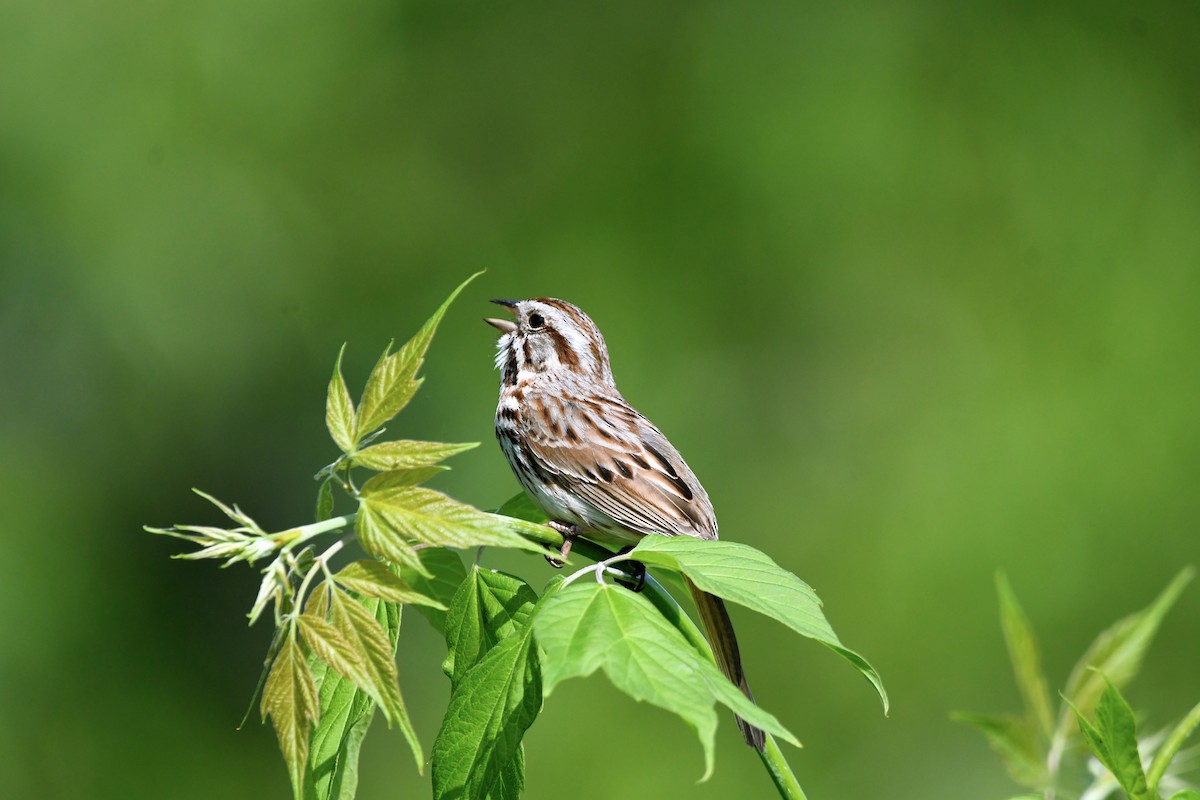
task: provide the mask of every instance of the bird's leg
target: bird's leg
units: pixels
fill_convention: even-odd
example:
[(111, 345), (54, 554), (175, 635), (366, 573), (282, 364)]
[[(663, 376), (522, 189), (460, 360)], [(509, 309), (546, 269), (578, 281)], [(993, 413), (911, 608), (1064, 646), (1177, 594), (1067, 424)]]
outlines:
[[(645, 585), (646, 573), (646, 567), (642, 562), (634, 560), (622, 562), (623, 567), (627, 565), (628, 569), (623, 580), (621, 577), (616, 578), (618, 583), (634, 592), (641, 592)], [(632, 545), (626, 547), (619, 551), (617, 555), (624, 555), (632, 551), (634, 546)]]
[(561, 569), (567, 561), (575, 539), (579, 536), (580, 531), (575, 525), (555, 520), (545, 523), (563, 536), (563, 543), (557, 556), (549, 555), (544, 556), (548, 563), (556, 569)]

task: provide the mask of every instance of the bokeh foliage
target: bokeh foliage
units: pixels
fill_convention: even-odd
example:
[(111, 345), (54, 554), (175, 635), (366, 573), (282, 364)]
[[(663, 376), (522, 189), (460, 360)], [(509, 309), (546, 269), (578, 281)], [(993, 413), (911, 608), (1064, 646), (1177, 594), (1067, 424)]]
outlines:
[[(887, 676), (894, 707), (888, 721), (847, 671), (751, 615), (735, 615), (754, 689), (808, 745), (793, 762), (811, 797), (1002, 797), (1007, 778), (970, 733), (946, 721), (950, 709), (1002, 710), (1017, 703), (994, 618), (993, 572), (1003, 567), (1026, 608), (1036, 609), (1047, 675), (1063, 674), (1094, 633), (1197, 558), (1200, 342), (1200, 10), (1192, 3), (444, 3), (41, 2), (0, 3), (0, 498), (8, 567), (0, 587), (0, 770), (7, 793), (22, 797), (278, 797), (287, 785), (269, 729), (235, 731), (265, 649), (264, 632), (231, 627), (255, 592), (253, 575), (165, 561), (171, 545), (140, 533), (142, 522), (195, 518), (179, 508), (192, 484), (289, 523), (311, 507), (293, 488), (333, 455), (321, 419), (329, 363), (347, 339), (346, 378), (361, 384), (382, 344), (411, 330), (465, 273), (490, 268), (446, 317), (427, 364), (428, 379), (398, 437), (488, 442), (496, 387), (483, 298), (551, 294), (579, 302), (606, 332), (622, 389), (683, 451), (712, 494), (725, 538), (750, 542), (814, 584), (843, 630)], [(657, 795), (695, 780), (694, 745), (680, 722), (589, 681), (563, 685), (526, 743), (532, 797), (568, 784), (578, 798), (611, 797), (609, 778)], [(1164, 723), (1196, 695), (1198, 601), (1192, 592), (1166, 621), (1130, 702)], [(415, 725), (428, 737), (446, 703), (437, 636), (414, 624), (401, 632), (406, 694)], [(361, 797), (427, 796), (398, 735), (377, 730), (364, 748)], [(498, 452), (487, 445), (457, 457), (446, 491), (485, 508), (516, 491)], [(689, 794), (732, 798), (765, 781), (748, 751)], [(532, 558), (507, 567), (545, 578)]]

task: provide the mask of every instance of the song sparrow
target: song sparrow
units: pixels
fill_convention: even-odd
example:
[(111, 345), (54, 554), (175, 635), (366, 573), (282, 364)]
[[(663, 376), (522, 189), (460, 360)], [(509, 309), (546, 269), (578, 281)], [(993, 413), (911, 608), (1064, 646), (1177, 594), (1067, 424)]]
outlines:
[[(492, 300), (512, 311), (516, 320), (486, 319), (502, 332), (496, 362), (502, 376), (495, 426), (501, 448), (524, 489), (564, 534), (563, 559), (577, 534), (603, 543), (634, 544), (644, 535), (684, 535), (716, 540), (719, 531), (707, 493), (674, 446), (653, 424), (626, 402), (614, 383), (605, 341), (592, 320), (574, 305), (558, 299), (536, 298), (522, 301)], [(688, 584), (718, 663), (725, 675), (753, 701), (742, 666), (732, 623), (722, 600)], [(764, 733), (740, 718), (736, 720), (747, 743), (761, 751), (764, 745)]]

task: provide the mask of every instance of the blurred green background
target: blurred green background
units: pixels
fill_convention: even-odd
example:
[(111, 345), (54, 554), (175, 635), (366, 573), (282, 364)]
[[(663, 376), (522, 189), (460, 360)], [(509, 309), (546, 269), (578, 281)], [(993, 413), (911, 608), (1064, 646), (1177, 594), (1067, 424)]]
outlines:
[[(324, 386), (340, 343), (356, 388), (389, 337), (407, 338), (460, 279), (488, 267), (452, 309), (431, 349), (424, 390), (391, 430), (402, 436), (485, 443), (457, 460), (439, 488), (486, 507), (516, 491), (490, 430), (497, 386), (486, 298), (546, 294), (578, 302), (605, 331), (623, 392), (668, 433), (709, 488), (725, 537), (762, 548), (816, 587), (837, 630), (881, 670), (894, 700), (887, 720), (866, 683), (830, 652), (734, 609), (756, 695), (807, 743), (791, 760), (811, 798), (999, 798), (1015, 793), (979, 735), (948, 721), (949, 711), (1017, 709), (995, 611), (993, 572), (1004, 568), (1038, 627), (1054, 689), (1094, 634), (1118, 616), (1146, 604), (1183, 564), (1196, 562), (1200, 436), (1200, 13), (1195, 3), (518, 3), (7, 0), (0, 11), (0, 537), (0, 781), (11, 798), (286, 797), (286, 774), (269, 727), (234, 730), (253, 689), (270, 631), (244, 625), (257, 583), (253, 570), (167, 560), (177, 544), (141, 533), (141, 524), (217, 521), (189, 487), (203, 487), (279, 529), (310, 517), (316, 470), (335, 455), (323, 427)], [(725, 715), (715, 778), (700, 786), (701, 749), (681, 721), (622, 697), (599, 678), (563, 685), (528, 736), (528, 798), (668, 795), (708, 798), (770, 796), (766, 776)], [(1200, 697), (1200, 588), (1193, 586), (1168, 618), (1130, 699), (1161, 727)], [(413, 614), (401, 634), (401, 683), (424, 743), (431, 746), (447, 696), (440, 640)], [(376, 726), (365, 747), (360, 798), (428, 797), (399, 734)], [(506, 562), (540, 583), (551, 574), (536, 558)]]

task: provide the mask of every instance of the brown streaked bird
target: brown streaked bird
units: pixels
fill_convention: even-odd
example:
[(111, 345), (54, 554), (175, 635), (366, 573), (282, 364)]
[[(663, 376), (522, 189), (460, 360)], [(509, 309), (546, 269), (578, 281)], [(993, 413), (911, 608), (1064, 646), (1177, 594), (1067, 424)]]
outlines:
[[(683, 535), (712, 540), (718, 537), (717, 523), (707, 493), (679, 453), (657, 427), (627, 403), (615, 385), (603, 336), (589, 317), (573, 304), (550, 297), (519, 301), (492, 300), (510, 310), (516, 319), (485, 319), (502, 332), (496, 362), (502, 377), (494, 429), (502, 449), (523, 488), (564, 534), (563, 559), (576, 536), (619, 545), (635, 544), (644, 535)], [(732, 624), (722, 599), (701, 591), (687, 581), (717, 661), (724, 674), (752, 701)], [(762, 752), (765, 733), (738, 717), (736, 721), (747, 743)]]

